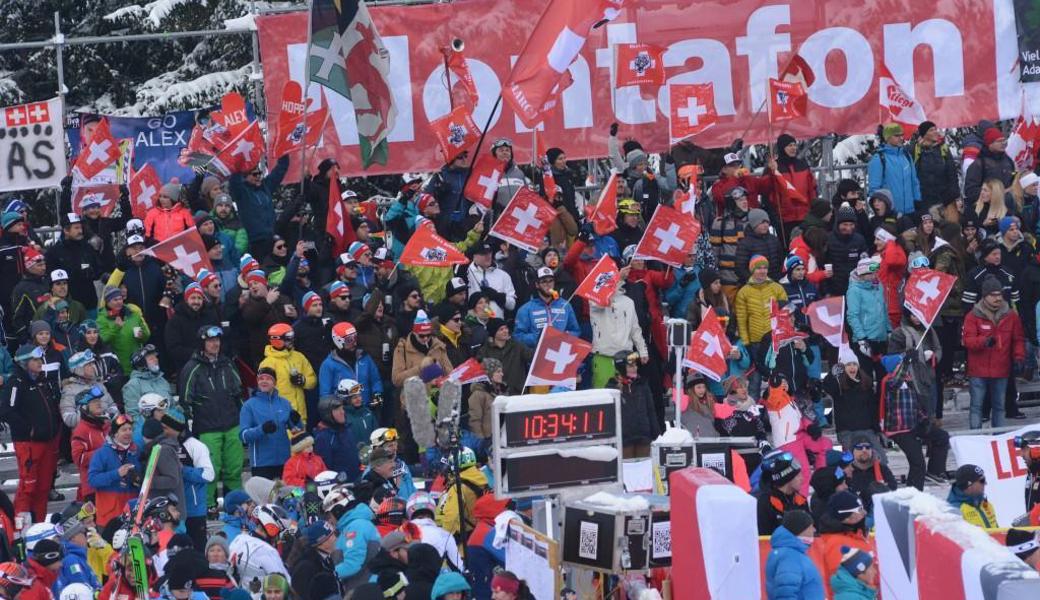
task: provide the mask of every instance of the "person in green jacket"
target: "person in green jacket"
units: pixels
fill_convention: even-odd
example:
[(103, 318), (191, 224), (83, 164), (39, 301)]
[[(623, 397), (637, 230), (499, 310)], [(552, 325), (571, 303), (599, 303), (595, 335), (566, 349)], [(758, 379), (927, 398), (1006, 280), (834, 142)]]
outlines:
[(875, 600), (877, 596), (877, 569), (871, 554), (860, 549), (845, 546), (841, 547), (842, 555), (842, 563), (830, 580), (835, 600)]
[(120, 287), (106, 286), (103, 292), (104, 310), (100, 312), (97, 318), (101, 339), (113, 349), (124, 372), (130, 372), (132, 368), (131, 358), (134, 353), (147, 342), (150, 336), (150, 330), (142, 315), (141, 308), (133, 304), (125, 303), (125, 295)]
[(229, 194), (222, 193), (216, 197), (211, 214), (220, 231), (225, 232), (232, 240), (239, 256), (245, 254), (248, 248), (248, 235), (238, 216), (234, 203)]

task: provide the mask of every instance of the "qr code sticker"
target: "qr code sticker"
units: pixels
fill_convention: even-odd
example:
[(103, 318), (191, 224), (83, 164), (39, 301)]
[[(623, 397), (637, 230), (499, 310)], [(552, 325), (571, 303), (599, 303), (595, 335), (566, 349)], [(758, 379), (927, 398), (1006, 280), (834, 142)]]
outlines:
[(661, 521), (653, 523), (652, 530), (652, 550), (651, 557), (656, 560), (661, 559), (671, 558), (671, 548), (670, 521)]
[(701, 457), (701, 467), (712, 469), (724, 476), (726, 475), (726, 462), (724, 453), (712, 453), (710, 454), (703, 454)]
[(598, 541), (598, 525), (593, 522), (582, 521), (580, 524), (578, 554), (579, 557), (590, 560), (597, 560), (598, 555), (597, 551)]

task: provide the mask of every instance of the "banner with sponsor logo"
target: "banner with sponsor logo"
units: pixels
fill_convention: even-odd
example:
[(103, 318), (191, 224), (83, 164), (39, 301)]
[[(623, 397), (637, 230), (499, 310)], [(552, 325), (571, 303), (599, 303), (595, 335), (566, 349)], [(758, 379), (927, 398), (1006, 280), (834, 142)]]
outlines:
[(56, 98), (51, 100), (2, 108), (2, 119), (0, 123), (0, 176), (0, 192), (57, 186), (66, 175), (65, 149), (62, 128), (62, 107), (60, 99)]
[(950, 439), (957, 465), (972, 464), (982, 467), (986, 477), (986, 495), (993, 505), (1000, 527), (1009, 527), (1015, 519), (1026, 512), (1024, 492), (1026, 485), (1027, 468), (1014, 444), (1015, 437), (1040, 428), (1034, 424), (1009, 433), (990, 436), (954, 436)]
[[(609, 124), (620, 122), (620, 137), (636, 136), (650, 152), (667, 149), (670, 84), (712, 83), (720, 122), (697, 137), (698, 144), (709, 147), (728, 145), (751, 124), (745, 141), (765, 141), (768, 136), (766, 115), (750, 120), (767, 99), (769, 78), (777, 77), (797, 52), (817, 76), (808, 90), (808, 117), (784, 124), (786, 131), (799, 138), (835, 132), (850, 134), (873, 132), (877, 126), (878, 79), (882, 64), (942, 127), (976, 123), (980, 117), (1014, 118), (1020, 113), (1022, 95), (1015, 62), (1017, 54), (1013, 0), (937, 0), (925, 3), (893, 3), (882, 0), (864, 0), (853, 10), (837, 0), (770, 2), (763, 0), (706, 0), (696, 3), (696, 16), (689, 12), (694, 3), (665, 0), (647, 0), (622, 9), (619, 17), (592, 32), (569, 70), (574, 82), (562, 95), (561, 106), (544, 124), (547, 144), (560, 144), (572, 159), (605, 155)], [(473, 121), (481, 125), (487, 122), (514, 60), (522, 49), (548, 0), (472, 0), (419, 6), (372, 7), (371, 13), (391, 57), (390, 81), (399, 115), (389, 137), (389, 163), (372, 166), (366, 174), (438, 169), (442, 164), (435, 137), (425, 124), (450, 112), (440, 47), (459, 37), (466, 43), (466, 60), (480, 94)], [(288, 78), (304, 82), (304, 60), (307, 49), (307, 13), (302, 12), (258, 18), (268, 106), (279, 106), (279, 92)], [(611, 72), (615, 63), (612, 43), (644, 43), (662, 46), (667, 82), (650, 97), (643, 97), (637, 85), (611, 90)], [(320, 147), (308, 155), (311, 171), (323, 158), (336, 157), (344, 174), (361, 174), (356, 123), (348, 99), (326, 89), (332, 115)], [(501, 107), (491, 121), (490, 136), (525, 140), (529, 131), (509, 108)], [(514, 147), (519, 162), (530, 162), (530, 145), (517, 142)], [(312, 85), (306, 96), (319, 101), (319, 86)], [(289, 172), (298, 177), (298, 163)]]

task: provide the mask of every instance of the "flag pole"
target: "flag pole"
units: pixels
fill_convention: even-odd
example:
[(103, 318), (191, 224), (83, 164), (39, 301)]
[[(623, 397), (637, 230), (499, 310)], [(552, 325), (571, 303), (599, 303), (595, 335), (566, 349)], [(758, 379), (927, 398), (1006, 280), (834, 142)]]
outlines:
[[(497, 98), (482, 130), (476, 146), (470, 157), (470, 161), (462, 187), (464, 191), (472, 174), (472, 169), (476, 161), (493, 118), (498, 110), (502, 100), (501, 91)], [(492, 207), (488, 212), (493, 214), (494, 206), (494, 202), (492, 199)]]
[[(767, 105), (769, 100), (769, 94), (767, 93), (766, 97), (749, 121), (744, 131), (739, 138), (742, 139), (747, 135), (754, 123)], [(781, 74), (787, 71), (793, 62), (794, 58), (799, 55), (796, 51), (790, 58), (784, 68), (780, 72)], [(767, 79), (767, 90), (768, 92), (768, 77)]]
[(300, 158), (301, 162), (300, 169), (300, 189), (301, 197), (304, 193), (307, 170), (306, 166), (307, 156), (307, 101), (311, 79), (310, 72), (310, 64), (313, 39), (313, 0), (308, 3), (309, 7), (308, 13), (307, 46), (305, 64), (304, 83), (302, 97), (304, 108), (303, 118), (302, 122), (304, 129)]

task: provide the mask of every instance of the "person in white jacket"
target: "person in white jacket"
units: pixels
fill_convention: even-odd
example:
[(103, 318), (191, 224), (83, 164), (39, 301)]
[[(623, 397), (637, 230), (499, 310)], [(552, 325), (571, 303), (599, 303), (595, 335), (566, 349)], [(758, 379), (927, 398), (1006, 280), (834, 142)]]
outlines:
[(117, 410), (115, 403), (100, 379), (97, 375), (97, 367), (94, 354), (89, 349), (72, 355), (68, 360), (68, 364), (73, 376), (62, 385), (59, 409), (63, 421), (70, 429), (74, 429), (80, 420), (80, 412), (76, 405), (76, 397), (81, 392), (95, 387), (102, 392), (101, 399), (103, 412), (110, 415)]
[[(614, 355), (623, 351), (630, 352), (634, 350), (639, 354), (641, 362), (646, 363), (649, 357), (647, 348), (638, 319), (634, 303), (624, 292), (624, 285), (622, 282), (613, 295), (609, 306), (601, 307), (593, 302), (589, 302), (591, 323), (593, 335), (592, 340), (594, 356), (592, 366), (592, 388), (604, 388), (609, 379), (615, 375)], [(623, 282), (627, 274), (627, 267), (621, 270), (620, 278)]]
[(436, 504), (427, 492), (415, 492), (408, 500), (406, 506), (406, 514), (410, 522), (418, 527), (421, 532), (421, 541), (434, 547), (438, 551), (442, 558), (446, 559), (460, 571), (465, 571), (458, 547), (452, 534), (436, 524), (435, 518)]
[(284, 511), (273, 505), (258, 505), (253, 510), (251, 518), (258, 523), (254, 530), (236, 536), (229, 546), (231, 567), (230, 574), (240, 587), (249, 591), (255, 600), (259, 600), (262, 596), (261, 584), (268, 575), (279, 572), (291, 583), (290, 575), (278, 551), (272, 544), (276, 544), (281, 534), (288, 526), (288, 517), (281, 518)]
[(467, 272), (467, 277), (470, 295), (481, 293), (488, 299), (490, 306), (497, 318), (505, 318), (505, 311), (512, 311), (516, 309), (516, 292), (512, 279), (506, 271), (498, 268), (494, 261), (494, 247), (491, 243), (484, 241), (477, 244), (472, 250), (473, 258)]

